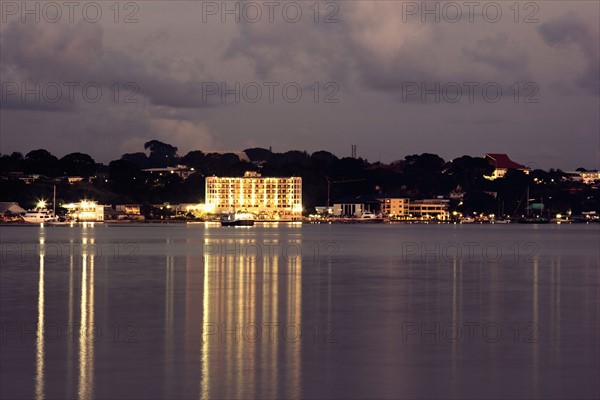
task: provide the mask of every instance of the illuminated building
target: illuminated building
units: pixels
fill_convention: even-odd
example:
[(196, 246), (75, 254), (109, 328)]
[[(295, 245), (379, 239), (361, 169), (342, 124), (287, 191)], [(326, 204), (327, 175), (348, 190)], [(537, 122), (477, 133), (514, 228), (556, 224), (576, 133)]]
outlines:
[(583, 182), (586, 184), (592, 184), (596, 182), (600, 181), (600, 172), (596, 171), (584, 171), (579, 173)]
[(104, 205), (100, 205), (93, 201), (82, 200), (78, 203), (71, 203), (61, 206), (68, 210), (68, 216), (76, 221), (104, 221)]
[(484, 177), (490, 180), (494, 180), (498, 178), (503, 178), (510, 169), (513, 169), (521, 171), (527, 174), (529, 173), (529, 169), (525, 166), (517, 163), (511, 160), (506, 154), (494, 153), (489, 153), (485, 154), (485, 158), (488, 162), (494, 169), (494, 170), (491, 176), (486, 176)]
[(297, 220), (302, 218), (302, 177), (263, 177), (257, 172), (246, 172), (244, 177), (207, 177), (205, 181), (206, 192), (206, 211), (217, 214), (225, 212), (238, 211), (252, 213), (259, 219), (288, 220)]
[(419, 219), (429, 219), (448, 220), (450, 216), (448, 209), (449, 209), (449, 200), (445, 199), (426, 199), (422, 200), (411, 200), (408, 206), (409, 217)]
[(408, 215), (409, 203), (409, 199), (405, 198), (380, 198), (379, 200), (381, 203), (381, 211), (383, 215), (388, 216), (394, 218), (404, 218)]

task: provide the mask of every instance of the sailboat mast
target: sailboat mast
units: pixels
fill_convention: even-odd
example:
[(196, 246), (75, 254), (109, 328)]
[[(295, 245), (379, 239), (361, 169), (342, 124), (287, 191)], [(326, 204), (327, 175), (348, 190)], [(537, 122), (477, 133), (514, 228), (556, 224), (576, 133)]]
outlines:
[(530, 202), (529, 195), (529, 186), (527, 186), (527, 190), (526, 195), (527, 199), (526, 206), (526, 213), (529, 218), (529, 200)]
[(53, 188), (53, 215), (55, 218), (56, 214), (56, 185), (54, 185)]

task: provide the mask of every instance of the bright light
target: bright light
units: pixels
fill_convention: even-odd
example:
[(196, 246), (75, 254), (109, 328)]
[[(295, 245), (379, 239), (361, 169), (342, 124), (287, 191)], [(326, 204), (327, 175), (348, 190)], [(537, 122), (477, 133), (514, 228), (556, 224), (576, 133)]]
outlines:
[(46, 208), (46, 201), (44, 200), (39, 200), (37, 203), (37, 208)]
[(560, 214), (556, 214), (556, 218), (559, 219), (563, 218), (561, 217), (563, 216), (559, 213)]

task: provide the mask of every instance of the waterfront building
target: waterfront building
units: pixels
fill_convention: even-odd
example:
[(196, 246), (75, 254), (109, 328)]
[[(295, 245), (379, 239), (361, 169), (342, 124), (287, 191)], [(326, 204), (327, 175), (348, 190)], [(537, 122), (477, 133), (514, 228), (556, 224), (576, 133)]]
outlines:
[(258, 172), (246, 172), (244, 177), (207, 177), (205, 183), (206, 211), (215, 214), (234, 211), (253, 213), (257, 219), (290, 220), (299, 220), (302, 216), (302, 177), (264, 177)]
[(334, 203), (333, 208), (333, 216), (338, 217), (354, 217), (359, 218), (366, 210), (366, 205), (363, 203)]
[(402, 219), (407, 217), (409, 213), (409, 204), (410, 202), (408, 198), (396, 198), (386, 197), (378, 199), (381, 203), (381, 211), (382, 215), (392, 218), (398, 218)]
[(98, 204), (97, 202), (92, 201), (83, 200), (77, 203), (70, 203), (61, 206), (67, 209), (68, 213), (66, 215), (76, 221), (86, 222), (87, 221), (103, 221), (105, 218), (104, 211), (106, 206)]
[(15, 215), (24, 214), (28, 211), (23, 208), (16, 202), (0, 202), (0, 216), (10, 216)]
[(426, 219), (449, 220), (450, 216), (449, 211), (449, 199), (424, 199), (422, 200), (414, 200), (409, 202), (408, 210), (409, 218), (414, 219)]

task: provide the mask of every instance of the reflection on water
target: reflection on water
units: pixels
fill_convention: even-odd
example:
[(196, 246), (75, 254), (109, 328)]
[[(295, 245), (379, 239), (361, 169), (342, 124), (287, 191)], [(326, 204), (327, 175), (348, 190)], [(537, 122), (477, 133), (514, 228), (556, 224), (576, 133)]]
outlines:
[(68, 301), (67, 323), (61, 325), (53, 322), (46, 326), (45, 319), (45, 267), (46, 249), (44, 235), (45, 231), (43, 227), (39, 233), (39, 267), (37, 313), (36, 350), (35, 397), (40, 400), (45, 398), (45, 373), (46, 369), (45, 360), (45, 341), (49, 340), (52, 344), (58, 340), (63, 340), (67, 344), (66, 351), (67, 379), (71, 381), (73, 365), (73, 341), (75, 330), (78, 326), (78, 339), (79, 351), (77, 368), (79, 372), (78, 387), (78, 399), (88, 399), (93, 397), (94, 363), (94, 344), (97, 333), (94, 320), (94, 262), (95, 250), (89, 251), (94, 248), (94, 239), (82, 238), (80, 265), (81, 269), (80, 317), (79, 324), (73, 324), (74, 289), (73, 291), (74, 259), (73, 253), (69, 254)]
[(94, 239), (90, 239), (88, 244), (88, 238), (83, 238), (81, 269), (81, 290), (80, 311), (79, 334), (79, 387), (78, 389), (79, 399), (88, 399), (93, 396), (94, 370), (94, 350), (95, 338), (94, 311), (94, 254), (95, 248), (93, 247)]
[[(301, 344), (300, 335), (302, 311), (301, 307), (302, 263), (301, 254), (283, 256), (276, 250), (268, 257), (255, 257), (256, 253), (245, 252), (248, 248), (256, 249), (262, 245), (254, 239), (231, 240), (213, 239), (209, 235), (203, 242), (209, 248), (215, 245), (239, 250), (204, 255), (203, 311), (202, 320), (203, 331), (201, 356), (202, 372), (200, 398), (296, 398), (300, 396), (301, 356)], [(278, 382), (286, 382), (285, 388), (279, 387)], [(276, 248), (282, 243), (270, 242)], [(300, 246), (300, 241), (292, 241), (296, 245)]]
[(44, 255), (45, 257), (43, 230), (41, 230), (39, 238), (40, 249), (39, 258), (38, 298), (38, 303), (37, 311), (38, 317), (37, 321), (36, 344), (36, 378), (35, 397), (39, 400), (44, 399), (44, 390), (45, 386), (44, 377), (44, 325), (44, 314), (45, 316), (44, 301), (45, 297), (44, 290)]
[[(233, 398), (598, 398), (599, 280), (598, 229), (571, 227), (513, 230), (505, 241), (490, 227), (367, 227), (282, 225), (252, 229), (224, 229), (200, 225), (156, 227), (12, 228), (11, 238), (28, 246), (26, 256), (3, 253), (1, 288), (2, 338), (0, 389), (2, 398)], [(481, 257), (444, 259), (432, 254), (405, 257), (402, 242), (426, 243), (430, 251), (439, 241), (494, 242), (510, 256), (491, 262)], [(528, 258), (517, 258), (510, 251), (515, 240), (538, 243), (539, 252)], [(339, 253), (329, 258), (327, 242), (339, 246)], [(70, 250), (57, 256), (57, 242)]]

